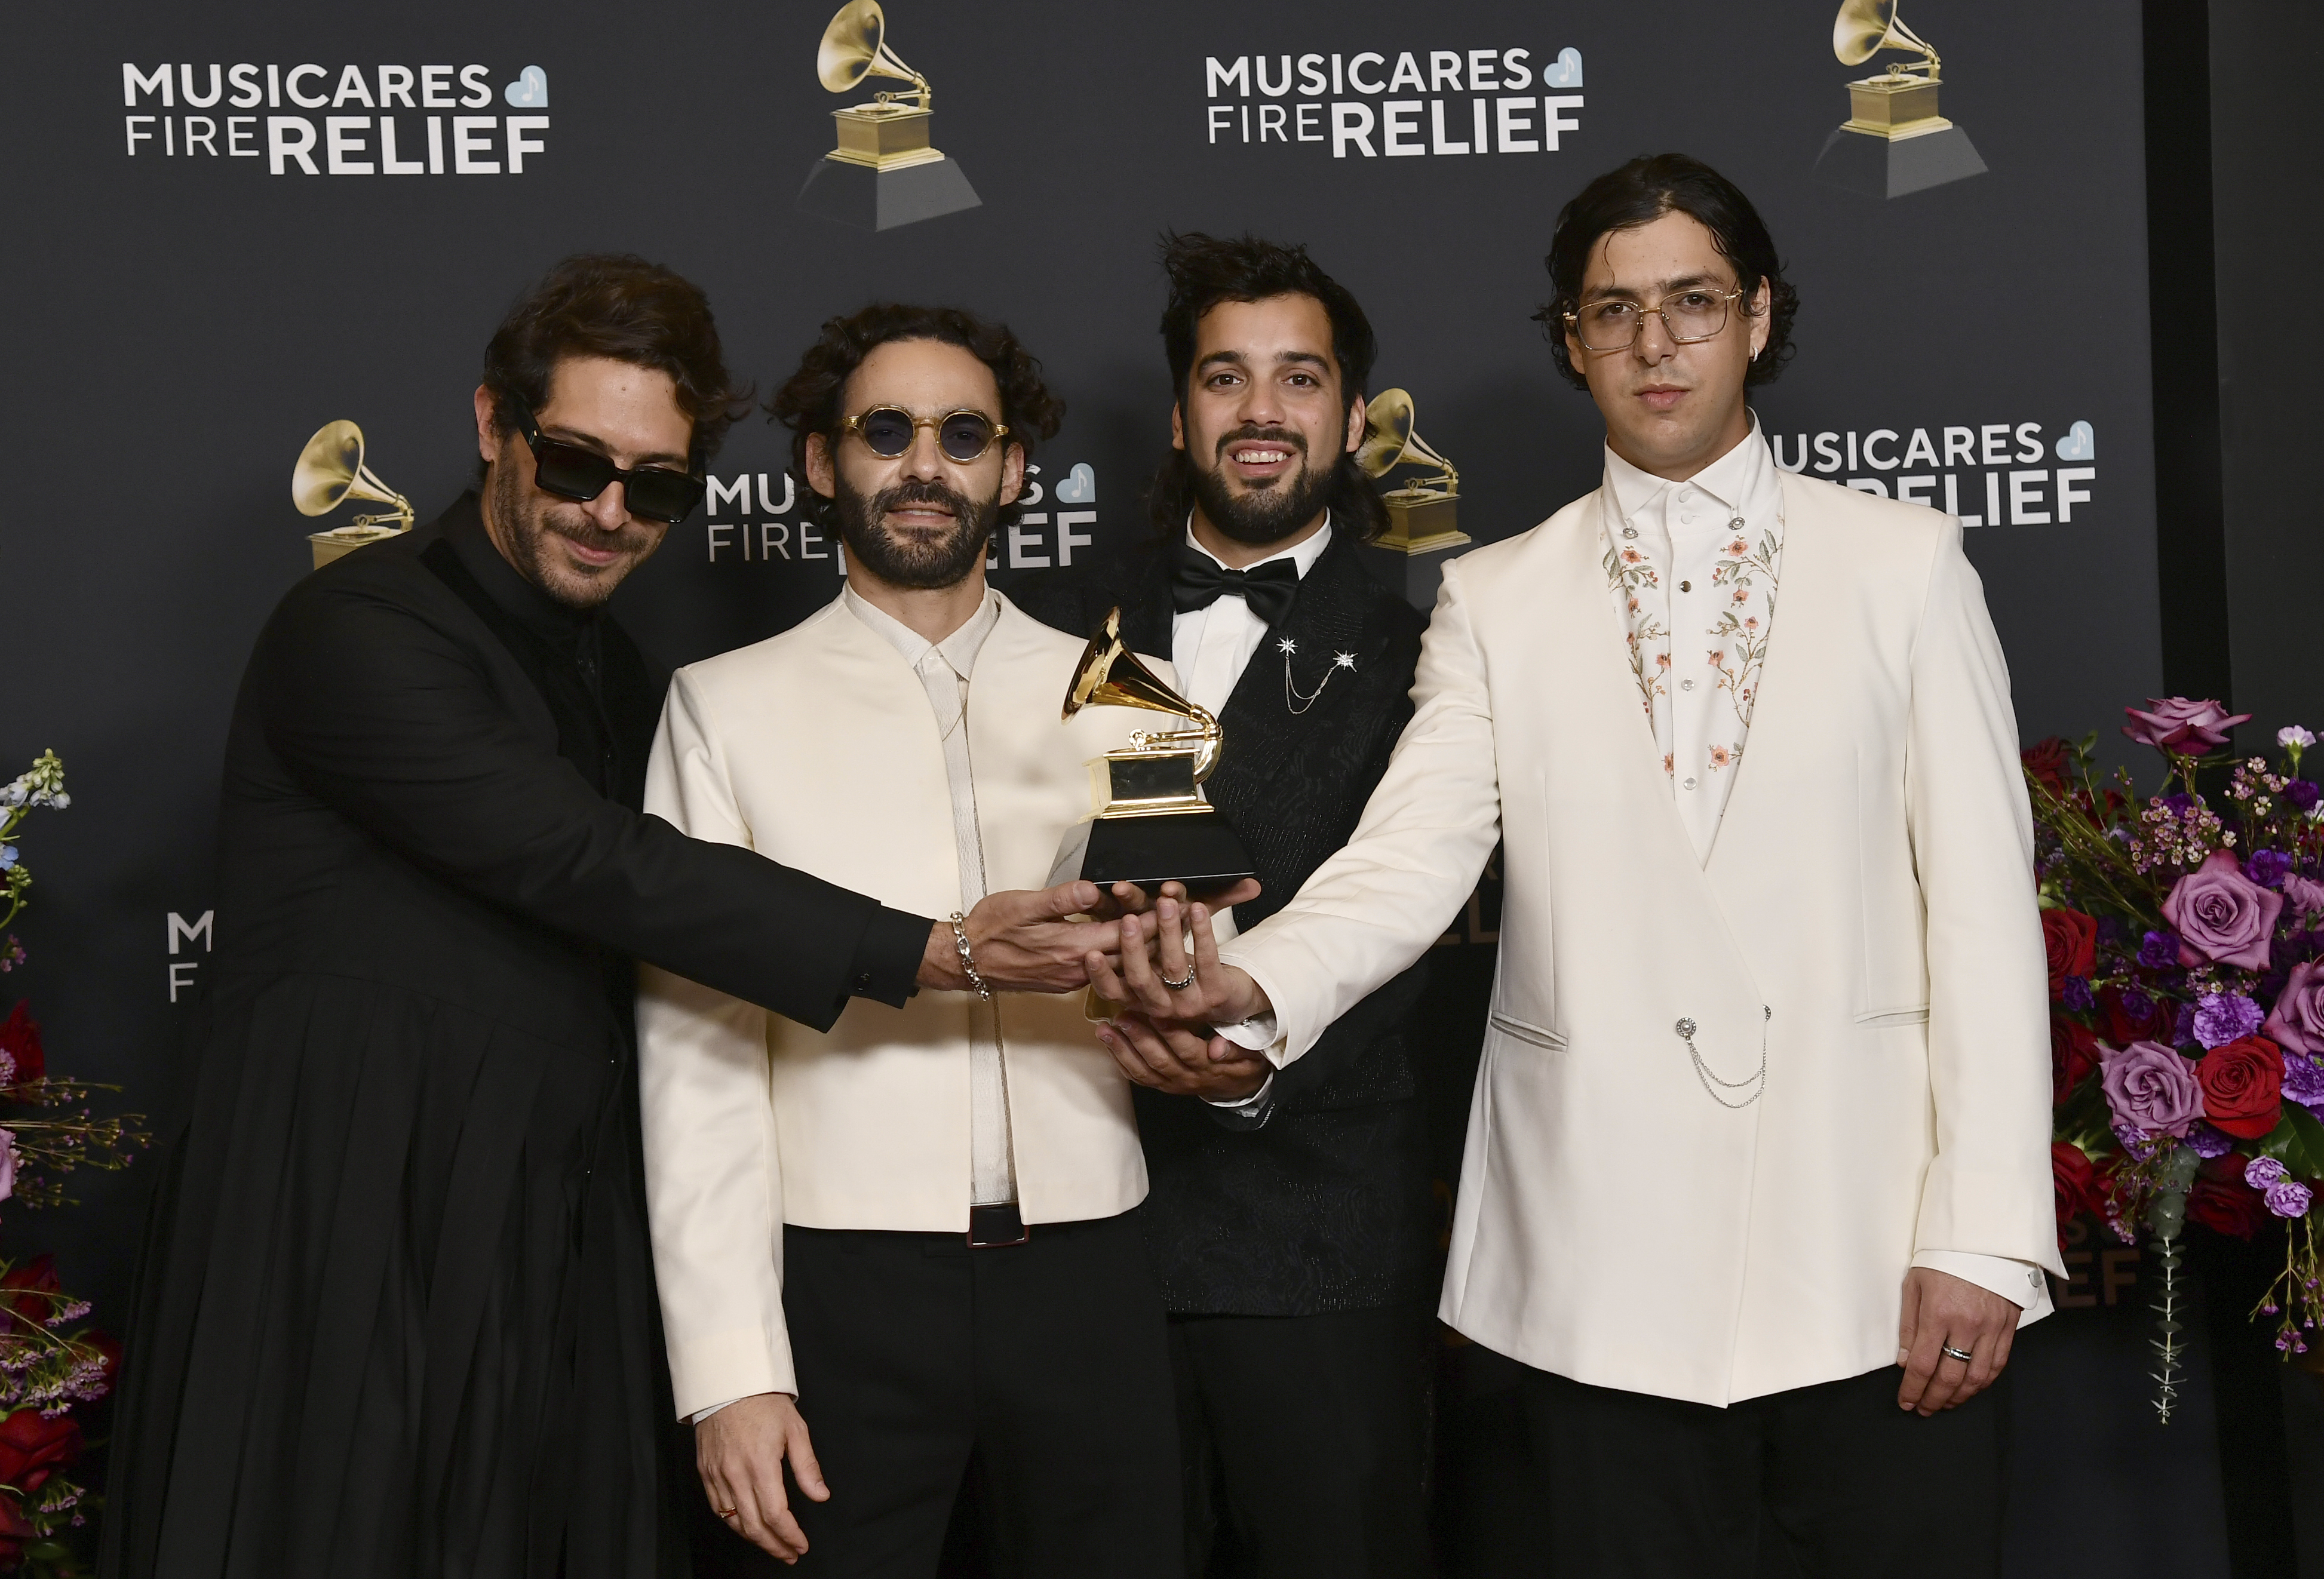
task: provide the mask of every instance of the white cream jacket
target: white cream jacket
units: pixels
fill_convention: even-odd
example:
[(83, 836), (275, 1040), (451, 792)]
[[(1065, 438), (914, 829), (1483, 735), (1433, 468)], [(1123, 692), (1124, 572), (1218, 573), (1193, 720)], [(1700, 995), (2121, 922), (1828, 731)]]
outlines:
[[(901, 1010), (853, 999), (827, 1035), (650, 967), (642, 973), (639, 1022), (646, 1180), (655, 1260), (677, 1407), (681, 1417), (740, 1396), (797, 1390), (781, 1303), (781, 1226), (966, 1233), (971, 1193), (968, 994), (922, 991)], [(645, 807), (692, 836), (741, 845), (904, 910), (941, 918), (962, 907), (952, 808), (937, 727), (919, 679), (895, 648), (835, 602), (785, 634), (680, 669), (674, 678), (650, 768)], [(1043, 887), (1065, 832), (1091, 810), (1088, 760), (1124, 743), (1140, 716), (1125, 708), (1091, 708), (1061, 724), (1058, 712), (1084, 643), (1036, 623), (1003, 598), (1001, 618), (976, 658), (966, 713), (989, 890)], [(1113, 1216), (1142, 1200), (1148, 1183), (1127, 1086), (1093, 1036), (1078, 994), (1002, 996), (1001, 1016), (1016, 1176), (1023, 1217), (1032, 1224)]]
[[(1631, 673), (1600, 558), (1600, 502), (1594, 492), (1528, 532), (1449, 563), (1415, 683), (1417, 710), (1351, 843), (1280, 912), (1222, 950), (1268, 991), (1292, 1058), (1348, 1007), (1427, 949), (1462, 905), (1498, 838), (1506, 845), (1498, 974), (1472, 1105), (1441, 1316), (1462, 1334), (1531, 1365), (1594, 1384), (1718, 1405), (1894, 1363), (1904, 1273), (1923, 1250), (2015, 1258), (2059, 1272), (2051, 1181), (2046, 979), (2031, 868), (2031, 825), (2003, 656), (1953, 518), (1786, 474), (1783, 579), (1749, 739), (1711, 856), (1701, 862), (1683, 826)], [(1684, 1018), (1713, 1076), (1741, 1083), (1766, 1054), (1765, 1096), (1735, 1111), (1713, 1101), (1674, 1027)]]

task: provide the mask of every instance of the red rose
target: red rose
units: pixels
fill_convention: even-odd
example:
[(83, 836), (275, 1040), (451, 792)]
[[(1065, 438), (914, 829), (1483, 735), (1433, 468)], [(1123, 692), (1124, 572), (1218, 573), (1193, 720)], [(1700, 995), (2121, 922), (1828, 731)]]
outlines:
[(2070, 909), (2045, 909), (2040, 913), (2048, 967), (2050, 994), (2054, 1001), (2061, 995), (2064, 979), (2070, 975), (2087, 979), (2094, 971), (2097, 927), (2093, 918)]
[(2245, 1182), (2242, 1173), (2246, 1159), (2233, 1152), (2206, 1161), (2193, 1184), (2186, 1207), (2189, 1219), (2219, 1233), (2249, 1240), (2269, 1218), (2264, 1195)]
[(2063, 799), (2070, 794), (2070, 784), (2068, 776), (2068, 745), (2062, 737), (2052, 736), (2023, 750), (2021, 759), (2024, 771), (2056, 796)]
[(2056, 1218), (2061, 1228), (2083, 1211), (2103, 1215), (2106, 1195), (2092, 1162), (2080, 1148), (2070, 1142), (2053, 1140), (2052, 1147)]
[(2110, 985), (2101, 990), (2098, 998), (2105, 1020), (2106, 1039), (2121, 1048), (2144, 1039), (2172, 1043), (2176, 1022), (2175, 1012), (2167, 1002), (2140, 991), (2129, 996), (2122, 988)]
[(2099, 1042), (2096, 1033), (2081, 1022), (2063, 1015), (2053, 1015), (2051, 1025), (2053, 1089), (2053, 1103), (2062, 1101), (2098, 1064)]
[(45, 1059), (38, 1023), (30, 1018), (27, 1001), (19, 1001), (5, 1021), (0, 1023), (0, 1052), (5, 1052), (13, 1061), (14, 1067), (14, 1083), (22, 1084), (42, 1078), (45, 1069)]
[(79, 1427), (69, 1415), (44, 1418), (36, 1406), (18, 1409), (0, 1421), (0, 1482), (27, 1495), (77, 1456), (81, 1445)]
[(2276, 1043), (2255, 1034), (2214, 1048), (2197, 1062), (2195, 1075), (2203, 1094), (2205, 1116), (2223, 1132), (2244, 1139), (2257, 1139), (2270, 1133), (2280, 1121), (2283, 1057)]
[(13, 1268), (0, 1277), (0, 1307), (37, 1324), (44, 1324), (56, 1313), (61, 1300), (42, 1296), (60, 1296), (63, 1290), (51, 1255), (44, 1253)]

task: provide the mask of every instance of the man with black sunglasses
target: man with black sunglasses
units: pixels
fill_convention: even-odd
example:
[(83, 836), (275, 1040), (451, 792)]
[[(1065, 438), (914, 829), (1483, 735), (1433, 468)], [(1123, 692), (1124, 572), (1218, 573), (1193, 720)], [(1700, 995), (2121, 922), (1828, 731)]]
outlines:
[(1115, 942), (1111, 927), (1063, 920), (1098, 903), (1091, 885), (989, 896), (945, 922), (892, 908), (727, 842), (696, 841), (640, 809), (664, 680), (602, 605), (702, 495), (701, 472), (738, 408), (702, 292), (636, 257), (568, 258), (517, 304), (491, 342), (475, 408), (484, 479), (428, 530), (345, 557), (291, 588), (260, 636), (236, 706), (226, 759), (217, 938), (188, 1122), (161, 1173), (117, 1416), (104, 1572), (120, 1576), (258, 1573), (613, 1579), (687, 1571), (660, 1451), (672, 1413), (645, 1223), (632, 1011), (640, 957), (808, 1026), (829, 1028), (853, 997), (900, 1007), (922, 988), (1071, 989), (1086, 979), (1078, 951)]

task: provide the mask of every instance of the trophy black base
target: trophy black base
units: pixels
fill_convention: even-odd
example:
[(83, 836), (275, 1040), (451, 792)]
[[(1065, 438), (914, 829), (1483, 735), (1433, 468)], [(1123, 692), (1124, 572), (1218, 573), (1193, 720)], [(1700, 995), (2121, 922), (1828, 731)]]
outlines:
[(799, 193), (797, 207), (801, 211), (861, 229), (884, 231), (981, 206), (981, 199), (956, 162), (948, 158), (884, 171), (825, 158), (816, 161)]
[(1819, 181), (1875, 198), (1892, 199), (1985, 173), (1987, 169), (1968, 135), (1959, 125), (1948, 125), (1937, 131), (1895, 140), (1839, 128), (1831, 133), (1812, 171)]
[(1119, 881), (1135, 883), (1151, 894), (1163, 882), (1183, 882), (1191, 899), (1201, 899), (1256, 874), (1250, 857), (1224, 817), (1213, 809), (1201, 812), (1093, 818), (1081, 824), (1067, 837), (1050, 878), (1052, 885), (1078, 877), (1104, 888)]

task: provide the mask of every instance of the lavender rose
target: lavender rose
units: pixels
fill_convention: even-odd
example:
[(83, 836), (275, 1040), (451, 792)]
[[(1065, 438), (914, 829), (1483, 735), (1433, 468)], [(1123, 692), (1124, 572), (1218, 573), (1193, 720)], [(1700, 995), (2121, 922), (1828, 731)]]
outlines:
[(2293, 965), (2270, 1014), (2260, 1030), (2285, 1049), (2301, 1053), (2324, 1054), (2324, 961), (2310, 960)]
[(2311, 1193), (2308, 1186), (2286, 1178), (2271, 1186), (2264, 1191), (2264, 1201), (2268, 1210), (2276, 1216), (2288, 1219), (2304, 1216), (2311, 1203)]
[(2100, 1056), (2101, 1086), (2115, 1118), (2151, 1135), (2182, 1137), (2203, 1111), (2201, 1091), (2194, 1076), (2191, 1062), (2167, 1046), (2153, 1041), (2139, 1041), (2123, 1048), (2101, 1048)]
[(2249, 714), (2229, 716), (2217, 700), (2192, 700), (2184, 697), (2150, 698), (2149, 711), (2126, 708), (2126, 715), (2134, 722), (2122, 732), (2131, 739), (2165, 752), (2200, 755), (2225, 744), (2230, 729), (2250, 719)]
[(2193, 1018), (2193, 1040), (2207, 1049), (2216, 1048), (2252, 1035), (2262, 1028), (2262, 1012), (2255, 1000), (2237, 994), (2207, 993), (2199, 998)]
[(2283, 876), (2282, 887), (2288, 902), (2299, 912), (2313, 915), (2324, 913), (2324, 885), (2294, 873)]
[(2236, 857), (2228, 851), (2214, 851), (2197, 870), (2180, 878), (2163, 906), (2164, 915), (2181, 938), (2180, 964), (2192, 968), (2208, 961), (2262, 971), (2269, 965), (2269, 937), (2284, 906), (2284, 895), (2258, 887), (2244, 876)]

